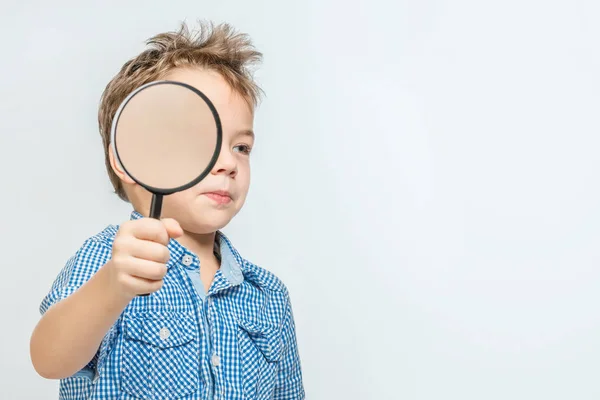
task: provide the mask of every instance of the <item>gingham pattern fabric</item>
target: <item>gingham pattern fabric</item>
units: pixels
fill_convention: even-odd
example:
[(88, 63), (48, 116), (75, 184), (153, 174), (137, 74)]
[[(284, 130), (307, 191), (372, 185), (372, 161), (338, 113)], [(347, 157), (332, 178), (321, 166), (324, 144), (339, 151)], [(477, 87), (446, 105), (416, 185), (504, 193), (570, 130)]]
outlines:
[[(162, 289), (148, 296), (134, 298), (104, 338), (97, 353), (87, 366), (73, 376), (60, 381), (59, 400), (131, 400), (135, 399), (236, 400), (277, 400), (305, 398), (292, 309), (286, 287), (271, 273), (243, 259), (223, 234), (219, 233), (221, 265), (208, 292), (204, 294), (200, 284), (198, 258), (175, 240), (169, 242), (171, 256)], [(113, 240), (119, 226), (110, 225), (100, 233), (88, 239), (63, 268), (40, 306), (40, 313), (45, 313), (52, 305), (73, 293), (110, 259)], [(131, 219), (141, 218), (140, 214), (132, 212)]]

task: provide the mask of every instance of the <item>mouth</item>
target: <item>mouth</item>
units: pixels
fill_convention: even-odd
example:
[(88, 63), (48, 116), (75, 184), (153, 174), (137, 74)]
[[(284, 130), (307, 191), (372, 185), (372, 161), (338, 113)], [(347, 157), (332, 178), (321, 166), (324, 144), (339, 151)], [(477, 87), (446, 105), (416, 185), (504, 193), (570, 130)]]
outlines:
[(231, 202), (232, 198), (229, 192), (218, 190), (220, 191), (216, 191), (206, 192), (202, 194), (204, 195), (218, 204), (227, 204)]

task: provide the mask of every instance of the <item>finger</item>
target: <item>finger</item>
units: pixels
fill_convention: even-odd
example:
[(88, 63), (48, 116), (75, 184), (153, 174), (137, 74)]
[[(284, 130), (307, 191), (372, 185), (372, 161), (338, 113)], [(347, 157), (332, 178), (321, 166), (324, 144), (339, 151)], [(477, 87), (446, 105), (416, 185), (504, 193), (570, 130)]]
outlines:
[(130, 233), (135, 237), (139, 239), (153, 241), (165, 245), (167, 245), (170, 239), (165, 225), (159, 220), (152, 218), (143, 218), (135, 221), (130, 227)]
[(125, 278), (125, 282), (132, 292), (136, 294), (147, 294), (155, 292), (161, 289), (163, 285), (163, 280), (150, 280), (134, 276), (128, 276)]
[(150, 241), (144, 240), (136, 240), (130, 251), (130, 255), (136, 258), (165, 264), (169, 261), (170, 257), (170, 253), (168, 249), (165, 245), (158, 243)]
[(152, 261), (134, 258), (135, 262), (131, 263), (129, 268), (127, 269), (126, 273), (132, 276), (149, 280), (162, 280), (167, 272), (167, 268), (165, 264), (159, 263)]
[(183, 230), (180, 225), (175, 219), (170, 218), (166, 218), (161, 220), (167, 231), (168, 235), (172, 238), (177, 238), (183, 235)]

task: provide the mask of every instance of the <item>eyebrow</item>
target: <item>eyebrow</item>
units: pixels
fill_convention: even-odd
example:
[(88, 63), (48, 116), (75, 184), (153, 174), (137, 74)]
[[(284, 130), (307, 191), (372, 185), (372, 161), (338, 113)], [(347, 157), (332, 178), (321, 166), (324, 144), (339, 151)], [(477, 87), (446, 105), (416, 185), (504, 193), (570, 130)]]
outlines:
[(245, 130), (242, 130), (237, 132), (237, 135), (240, 136), (248, 136), (252, 138), (253, 139), (255, 138), (255, 134), (253, 130), (249, 129)]

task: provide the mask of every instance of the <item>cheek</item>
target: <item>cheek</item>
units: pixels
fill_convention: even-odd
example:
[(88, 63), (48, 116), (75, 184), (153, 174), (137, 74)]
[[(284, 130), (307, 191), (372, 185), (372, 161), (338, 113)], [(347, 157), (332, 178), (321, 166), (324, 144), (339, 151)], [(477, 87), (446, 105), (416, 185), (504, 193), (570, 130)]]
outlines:
[(244, 162), (241, 162), (238, 167), (238, 171), (236, 179), (238, 185), (240, 189), (243, 188), (246, 190), (248, 189), (250, 182), (250, 166), (248, 160), (244, 160)]
[(163, 207), (167, 210), (172, 212), (174, 211), (181, 210), (185, 209), (187, 205), (189, 205), (193, 198), (193, 196), (189, 189), (184, 191), (175, 193), (164, 197), (163, 203)]
[(239, 192), (240, 197), (244, 197), (245, 198), (249, 189), (250, 183), (250, 176), (248, 175), (238, 175), (237, 182), (238, 180), (237, 185)]

